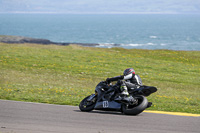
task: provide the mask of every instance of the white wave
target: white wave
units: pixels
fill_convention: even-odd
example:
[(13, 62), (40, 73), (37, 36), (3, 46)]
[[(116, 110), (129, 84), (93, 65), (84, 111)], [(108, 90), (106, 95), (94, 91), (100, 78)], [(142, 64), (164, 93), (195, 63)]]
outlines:
[(115, 44), (113, 43), (98, 43), (99, 45), (95, 47), (109, 48), (115, 47)]
[(158, 44), (151, 43), (139, 44), (138, 43), (134, 44), (121, 44), (107, 43), (97, 43), (100, 45), (95, 47), (104, 47), (108, 48), (115, 47), (138, 47), (145, 46), (143, 47), (148, 46), (153, 46)]
[(151, 43), (147, 43), (147, 45), (152, 45), (152, 46), (157, 44)]
[(114, 43), (98, 43), (99, 45), (99, 47), (104, 47), (107, 46), (105, 47), (112, 46), (114, 45)]
[(143, 46), (143, 44), (127, 44), (130, 46), (134, 46), (135, 47), (139, 46)]
[(153, 39), (157, 38), (157, 36), (150, 36), (148, 37)]
[(168, 44), (161, 43), (160, 45), (162, 46), (166, 46)]
[(133, 47), (142, 46), (152, 46), (157, 44), (151, 43), (147, 43), (145, 44), (126, 44), (129, 46), (135, 46)]

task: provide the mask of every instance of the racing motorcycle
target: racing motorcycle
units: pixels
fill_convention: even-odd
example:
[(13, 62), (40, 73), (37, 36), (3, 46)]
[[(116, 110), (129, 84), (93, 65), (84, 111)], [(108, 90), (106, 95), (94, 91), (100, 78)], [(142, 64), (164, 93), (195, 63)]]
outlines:
[[(95, 109), (96, 110), (113, 111), (117, 111), (121, 112), (126, 115), (137, 115), (144, 111), (146, 108), (150, 107), (152, 103), (148, 101), (146, 97), (153, 93), (157, 91), (157, 88), (152, 86), (148, 86), (142, 85), (140, 86), (136, 89), (128, 89), (129, 95), (127, 98), (128, 99), (119, 99), (120, 95), (120, 94), (117, 88), (117, 85), (111, 85), (105, 81), (101, 81), (96, 87), (95, 90), (95, 94), (92, 94), (88, 96), (81, 101), (79, 105), (79, 109), (82, 111), (87, 112), (91, 111)], [(133, 101), (134, 98), (134, 103)]]

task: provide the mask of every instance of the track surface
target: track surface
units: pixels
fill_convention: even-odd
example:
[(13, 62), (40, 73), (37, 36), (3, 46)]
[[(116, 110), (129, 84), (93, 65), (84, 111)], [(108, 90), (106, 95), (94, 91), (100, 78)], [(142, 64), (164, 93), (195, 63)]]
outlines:
[(78, 107), (73, 106), (59, 105), (42, 104), (21, 102), (2, 100), (0, 100), (0, 133), (55, 133), (76, 133), (80, 132), (85, 133), (200, 133), (200, 117), (177, 116), (171, 115), (158, 114), (148, 113), (143, 113), (137, 116), (126, 116), (116, 112), (93, 111), (88, 113), (86, 112), (80, 112)]

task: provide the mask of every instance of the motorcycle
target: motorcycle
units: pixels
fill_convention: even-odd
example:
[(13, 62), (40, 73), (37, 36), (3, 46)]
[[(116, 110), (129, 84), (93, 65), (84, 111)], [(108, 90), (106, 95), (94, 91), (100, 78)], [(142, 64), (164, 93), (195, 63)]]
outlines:
[[(96, 110), (113, 111), (117, 111), (121, 112), (126, 115), (137, 115), (143, 112), (146, 108), (150, 107), (152, 103), (148, 101), (146, 97), (153, 93), (157, 91), (157, 88), (152, 86), (148, 86), (142, 85), (140, 86), (136, 89), (128, 89), (129, 95), (126, 99), (119, 99), (120, 95), (119, 91), (118, 93), (117, 85), (111, 85), (106, 82), (107, 81), (102, 81), (96, 86), (95, 90), (95, 94), (92, 94), (86, 97), (81, 101), (79, 105), (79, 109), (82, 111), (87, 112), (91, 111), (95, 109)], [(134, 98), (134, 103), (133, 101)]]

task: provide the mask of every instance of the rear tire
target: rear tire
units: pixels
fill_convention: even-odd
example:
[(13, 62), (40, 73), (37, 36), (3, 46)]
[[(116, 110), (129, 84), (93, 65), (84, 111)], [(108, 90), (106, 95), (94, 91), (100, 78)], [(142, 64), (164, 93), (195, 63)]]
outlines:
[(134, 96), (134, 99), (135, 97), (138, 101), (138, 104), (134, 105), (129, 105), (123, 104), (122, 107), (122, 112), (127, 115), (137, 115), (144, 111), (147, 107), (148, 103), (148, 99), (147, 101), (146, 97), (139, 95), (138, 96)]
[[(93, 100), (88, 102), (87, 99), (91, 96), (88, 96), (82, 100), (79, 105), (79, 108), (81, 111), (88, 112), (93, 110), (95, 106), (96, 102), (96, 99), (95, 102)], [(96, 97), (95, 96), (95, 98), (96, 98)]]

